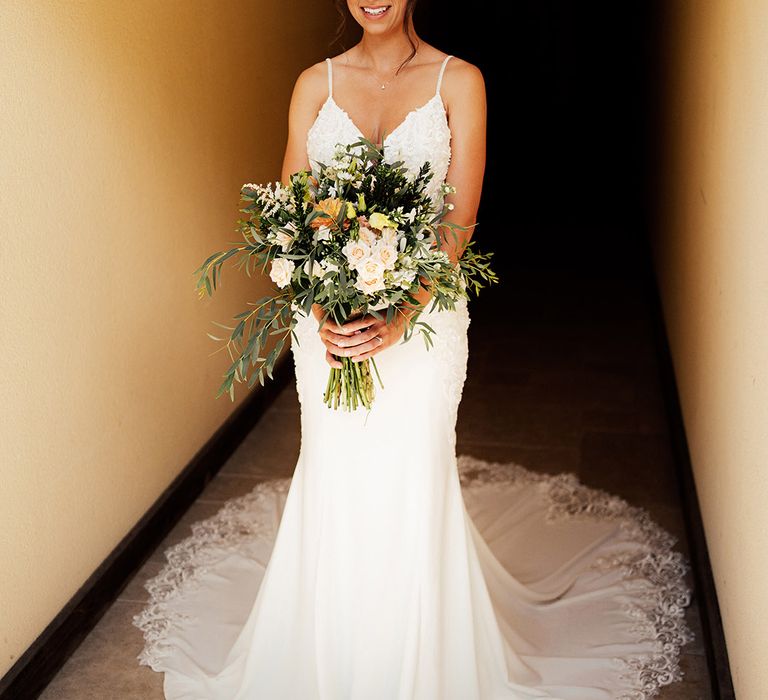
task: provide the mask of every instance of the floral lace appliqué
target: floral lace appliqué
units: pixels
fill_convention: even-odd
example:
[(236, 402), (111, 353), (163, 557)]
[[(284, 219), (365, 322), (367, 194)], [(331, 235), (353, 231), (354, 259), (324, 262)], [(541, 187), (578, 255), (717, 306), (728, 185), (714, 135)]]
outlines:
[(632, 589), (637, 602), (624, 605), (623, 611), (633, 622), (631, 630), (638, 641), (655, 641), (656, 652), (614, 658), (613, 662), (623, 671), (621, 677), (628, 687), (614, 700), (646, 700), (657, 695), (663, 686), (682, 679), (679, 661), (681, 647), (693, 640), (694, 636), (684, 618), (685, 607), (691, 602), (691, 592), (684, 579), (690, 566), (681, 553), (673, 550), (677, 539), (655, 523), (645, 509), (631, 505), (622, 498), (604, 491), (582, 485), (574, 473), (544, 474), (531, 471), (516, 463), (489, 462), (467, 455), (458, 457), (459, 478), (463, 488), (484, 484), (502, 484), (537, 485), (544, 491), (549, 503), (547, 520), (590, 518), (617, 521), (621, 533), (620, 542), (627, 546), (610, 556), (597, 558), (591, 567), (600, 571), (616, 570), (620, 573), (627, 589)]

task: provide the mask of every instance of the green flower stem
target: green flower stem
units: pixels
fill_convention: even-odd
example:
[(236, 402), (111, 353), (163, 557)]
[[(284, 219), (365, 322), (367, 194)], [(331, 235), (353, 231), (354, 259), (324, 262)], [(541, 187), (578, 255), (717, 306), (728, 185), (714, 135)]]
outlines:
[(364, 393), (364, 388), (363, 379), (361, 375), (361, 368), (359, 362), (352, 362), (355, 371), (356, 393), (356, 403), (362, 403), (366, 408), (370, 408)]
[(326, 387), (324, 394), (324, 401), (327, 405), (329, 403), (333, 389), (335, 385), (335, 381), (336, 375), (335, 368), (331, 368), (328, 379)]
[[(376, 394), (371, 366), (373, 364), (377, 377), (378, 371), (371, 357), (358, 363), (346, 357), (340, 358), (342, 368), (331, 368), (324, 394), (324, 403), (335, 410), (340, 406), (345, 410), (354, 411), (361, 405), (370, 411)], [(383, 384), (379, 376), (379, 382), (383, 389)]]
[[(372, 409), (376, 391), (375, 384), (377, 379), (379, 386), (383, 389), (384, 385), (374, 358), (368, 358), (360, 362), (355, 362), (349, 357), (337, 357), (342, 366), (338, 368), (331, 368), (324, 394), (324, 402), (329, 408), (338, 409), (340, 405), (344, 410), (355, 411), (362, 405), (368, 410)], [(377, 377), (374, 381), (374, 372)]]
[(351, 403), (351, 390), (352, 392), (349, 362), (345, 357), (342, 361), (344, 366), (343, 375), (344, 380), (345, 396), (345, 400), (343, 404), (344, 408), (348, 410)]
[[(384, 386), (378, 371), (378, 369), (374, 358), (370, 358), (370, 362), (372, 365), (374, 369), (379, 382), (381, 388), (384, 389)], [(372, 390), (373, 388), (373, 383), (371, 380)]]
[(368, 359), (359, 364), (359, 370), (361, 378), (361, 391), (363, 395), (366, 406), (370, 409), (374, 396), (374, 395), (370, 371), (370, 363)]
[(369, 407), (369, 403), (367, 397), (365, 393), (365, 389), (364, 380), (360, 373), (360, 363), (356, 363), (355, 367), (357, 387), (359, 402), (360, 403), (367, 408)]
[(357, 387), (357, 394), (360, 398), (360, 402), (368, 409), (371, 407), (370, 398), (367, 391), (366, 381), (364, 376), (365, 362), (356, 362), (352, 364), (354, 365)]
[(354, 410), (357, 406), (357, 393), (358, 389), (357, 384), (357, 379), (354, 366), (352, 362), (348, 359), (348, 367), (349, 379), (348, 383), (349, 387), (349, 399), (348, 410)]

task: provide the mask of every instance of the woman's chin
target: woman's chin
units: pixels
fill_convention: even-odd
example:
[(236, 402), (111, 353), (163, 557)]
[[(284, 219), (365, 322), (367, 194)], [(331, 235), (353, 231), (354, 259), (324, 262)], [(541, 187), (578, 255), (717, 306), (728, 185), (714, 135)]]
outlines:
[(360, 24), (364, 32), (365, 32), (371, 35), (385, 35), (391, 33), (396, 30), (392, 27), (380, 25), (372, 25), (364, 22)]

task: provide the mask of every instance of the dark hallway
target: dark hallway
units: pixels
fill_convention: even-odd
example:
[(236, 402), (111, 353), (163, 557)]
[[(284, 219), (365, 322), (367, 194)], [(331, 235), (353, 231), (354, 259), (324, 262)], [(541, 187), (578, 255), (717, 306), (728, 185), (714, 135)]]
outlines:
[[(470, 301), (469, 364), (457, 425), (457, 453), (503, 464), (515, 463), (540, 474), (574, 473), (583, 484), (617, 496), (642, 509), (678, 540), (675, 546), (693, 565), (686, 578), (694, 594), (684, 616), (696, 639), (683, 647), (680, 665), (685, 678), (661, 689), (658, 700), (727, 700), (734, 697), (707, 553), (681, 429), (652, 262), (651, 238), (659, 226), (666, 22), (661, 1), (573, 3), (560, 0), (527, 0), (516, 3), (467, 3), (456, 0), (419, 0), (416, 21), (424, 38), (441, 49), (479, 65), (485, 77), (488, 96), (488, 156), (476, 238), (478, 250), (492, 250), (500, 282)], [(133, 550), (95, 587), (95, 600), (71, 635), (70, 651), (59, 653), (63, 666), (35, 679), (34, 663), (25, 670), (19, 687), (39, 689), (51, 678), (40, 697), (51, 700), (163, 698), (163, 676), (136, 662), (144, 640), (130, 620), (144, 609), (148, 596), (143, 584), (163, 571), (167, 549), (188, 539), (192, 526), (216, 515), (225, 504), (272, 479), (290, 480), (299, 453), (299, 409), (290, 356), (271, 385), (236, 420), (241, 422), (208, 454), (187, 463), (186, 480), (176, 485), (175, 503), (143, 516)], [(103, 592), (120, 590), (113, 601)]]
[(576, 274), (607, 270), (612, 274), (644, 268), (648, 230), (653, 224), (659, 118), (663, 97), (661, 81), (664, 23), (660, 3), (633, 1), (622, 3), (517, 2), (489, 5), (429, 0), (418, 5), (426, 40), (479, 66), (484, 73), (488, 98), (488, 159), (477, 235), (480, 242), (497, 251), (498, 268), (567, 268)]

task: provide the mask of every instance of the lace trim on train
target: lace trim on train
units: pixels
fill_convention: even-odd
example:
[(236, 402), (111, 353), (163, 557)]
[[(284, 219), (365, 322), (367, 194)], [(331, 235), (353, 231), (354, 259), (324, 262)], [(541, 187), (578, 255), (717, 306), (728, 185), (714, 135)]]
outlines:
[[(694, 639), (684, 620), (684, 608), (690, 603), (690, 593), (683, 579), (688, 567), (681, 553), (672, 550), (676, 539), (653, 521), (646, 510), (631, 505), (620, 497), (583, 485), (572, 472), (552, 475), (533, 472), (513, 462), (503, 463), (489, 462), (463, 454), (457, 459), (461, 487), (490, 483), (539, 484), (550, 500), (548, 519), (591, 517), (618, 520), (628, 549), (611, 557), (597, 559), (592, 566), (600, 570), (620, 570), (628, 587), (648, 589), (632, 591), (639, 604), (627, 604), (623, 611), (636, 622), (632, 630), (638, 641), (656, 641), (658, 652), (613, 658), (622, 671), (621, 678), (628, 688), (614, 700), (646, 700), (656, 695), (663, 686), (682, 679), (679, 663), (680, 647)], [(143, 585), (149, 593), (149, 601), (141, 613), (133, 616), (133, 624), (144, 632), (145, 645), (137, 659), (157, 672), (163, 670), (162, 660), (171, 649), (168, 639), (175, 627), (182, 626), (188, 618), (173, 610), (172, 603), (199, 584), (199, 578), (219, 561), (255, 537), (274, 537), (274, 513), (264, 502), (276, 492), (288, 493), (291, 477), (261, 482), (250, 493), (228, 500), (214, 516), (194, 523), (190, 536), (165, 550), (167, 564)]]
[(270, 494), (289, 491), (291, 476), (259, 483), (250, 493), (228, 500), (216, 514), (193, 524), (191, 535), (165, 550), (166, 563), (156, 575), (145, 582), (144, 586), (150, 595), (146, 607), (132, 618), (133, 625), (142, 630), (145, 644), (137, 658), (141, 665), (147, 665), (155, 671), (163, 671), (162, 660), (171, 649), (168, 639), (174, 629), (180, 627), (190, 618), (173, 610), (171, 603), (199, 585), (199, 578), (219, 561), (248, 541), (260, 536), (273, 537), (275, 526), (272, 509), (264, 505)]
[(633, 592), (639, 603), (624, 605), (624, 612), (636, 622), (631, 629), (638, 641), (655, 640), (658, 652), (615, 658), (614, 662), (623, 670), (621, 678), (629, 687), (615, 700), (646, 700), (658, 694), (663, 686), (682, 679), (682, 672), (679, 666), (680, 648), (695, 638), (684, 618), (685, 608), (690, 602), (691, 593), (683, 579), (689, 566), (682, 554), (672, 549), (677, 539), (654, 522), (647, 511), (605, 491), (582, 485), (574, 473), (544, 474), (533, 472), (514, 462), (503, 463), (489, 462), (467, 455), (458, 456), (459, 477), (463, 487), (484, 483), (511, 482), (522, 484), (538, 484), (545, 490), (551, 504), (546, 518), (550, 521), (564, 517), (575, 518), (579, 517), (618, 520), (628, 549), (613, 556), (598, 558), (592, 566), (601, 571), (620, 570), (627, 588), (647, 589)]

